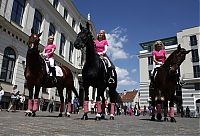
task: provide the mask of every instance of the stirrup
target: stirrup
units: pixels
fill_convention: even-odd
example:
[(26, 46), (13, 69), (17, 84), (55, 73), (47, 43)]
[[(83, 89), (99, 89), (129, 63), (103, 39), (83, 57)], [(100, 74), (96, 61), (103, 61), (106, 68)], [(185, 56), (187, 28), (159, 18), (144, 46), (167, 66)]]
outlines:
[(108, 80), (108, 83), (111, 84), (115, 83), (115, 81), (111, 76)]
[(56, 77), (53, 76), (53, 82), (56, 83), (57, 83), (57, 81)]

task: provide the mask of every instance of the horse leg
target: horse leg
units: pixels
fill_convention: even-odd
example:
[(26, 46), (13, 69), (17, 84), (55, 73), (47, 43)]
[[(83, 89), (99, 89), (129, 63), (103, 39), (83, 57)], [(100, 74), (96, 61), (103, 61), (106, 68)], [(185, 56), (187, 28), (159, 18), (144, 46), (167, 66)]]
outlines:
[(66, 92), (67, 90), (66, 95), (67, 100), (66, 109), (67, 109), (66, 114), (67, 117), (70, 117), (70, 113), (72, 112), (71, 105), (72, 107), (71, 103), (72, 95), (72, 90), (70, 89), (68, 90), (67, 88)]
[(168, 113), (168, 100), (164, 100), (164, 121), (168, 121), (167, 115)]
[(171, 123), (172, 122), (176, 122), (175, 118), (174, 117), (174, 96), (172, 96), (170, 100), (169, 106), (170, 108), (170, 113), (169, 114)]
[(88, 120), (88, 115), (87, 115), (89, 110), (88, 107), (89, 99), (89, 95), (88, 97), (89, 93), (89, 87), (84, 87), (85, 98), (83, 106), (84, 108), (84, 113), (81, 119), (84, 120)]
[[(109, 95), (111, 104), (110, 113), (110, 119), (113, 120), (114, 120), (115, 110), (115, 104), (117, 99), (116, 94), (118, 92), (115, 92), (115, 89), (111, 88), (113, 87), (109, 87)], [(114, 90), (114, 91), (113, 91), (113, 90)]]
[(161, 101), (159, 100), (157, 100), (156, 108), (157, 112), (157, 114), (156, 118), (159, 120), (163, 119), (162, 118), (162, 111), (161, 107), (162, 109), (161, 105)]
[(152, 98), (152, 114), (151, 121), (155, 121), (155, 98)]
[(38, 99), (40, 88), (40, 86), (35, 86), (35, 91), (33, 103), (33, 111), (32, 115), (34, 118), (36, 114), (35, 114), (38, 110)]
[(101, 96), (102, 98), (102, 103), (101, 108), (102, 110), (101, 119), (105, 119), (105, 99), (104, 94), (103, 92)]
[(28, 116), (26, 115), (31, 116), (33, 109), (33, 99), (32, 101), (33, 95), (33, 86), (29, 87), (28, 86), (29, 93), (28, 106), (28, 108), (25, 112), (25, 116)]
[(97, 88), (97, 93), (96, 102), (97, 112), (96, 116), (96, 120), (100, 120), (101, 118), (102, 109), (101, 108), (101, 104), (100, 97), (102, 92), (103, 94), (102, 90), (103, 92), (103, 89)]
[[(59, 110), (60, 112), (58, 116), (58, 117), (62, 117), (62, 113), (64, 110), (64, 99), (63, 92), (63, 88), (61, 89), (62, 88), (57, 88), (58, 90), (59, 95), (61, 103)], [(67, 92), (66, 91), (66, 93), (67, 93)]]

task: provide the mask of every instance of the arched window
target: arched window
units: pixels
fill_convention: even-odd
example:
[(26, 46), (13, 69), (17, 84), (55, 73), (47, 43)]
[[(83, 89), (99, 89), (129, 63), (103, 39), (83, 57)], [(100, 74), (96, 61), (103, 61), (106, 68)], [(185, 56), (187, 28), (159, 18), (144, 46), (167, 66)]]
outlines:
[(6, 47), (8, 48), (5, 48), (4, 53), (2, 65), (1, 70), (0, 80), (11, 83), (13, 78), (13, 74), (15, 65), (16, 57), (15, 51), (10, 47)]
[(55, 35), (55, 28), (53, 24), (51, 22), (49, 28), (49, 32), (48, 36)]
[(34, 33), (39, 33), (40, 32), (40, 28), (42, 23), (42, 15), (36, 8), (34, 18), (33, 25), (32, 30), (33, 28)]

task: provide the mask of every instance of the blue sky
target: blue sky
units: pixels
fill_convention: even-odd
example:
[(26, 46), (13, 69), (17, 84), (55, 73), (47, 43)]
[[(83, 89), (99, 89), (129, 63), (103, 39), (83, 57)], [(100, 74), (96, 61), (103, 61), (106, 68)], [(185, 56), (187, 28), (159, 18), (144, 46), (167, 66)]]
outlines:
[(117, 67), (118, 77), (118, 86), (117, 91), (120, 92), (127, 90), (139, 89), (139, 61), (137, 57), (141, 48), (138, 43), (147, 42), (153, 40), (176, 36), (176, 33), (184, 29), (196, 26), (200, 26), (200, 10), (199, 8), (200, 4), (200, 0), (123, 0), (125, 1), (119, 0), (72, 0), (74, 4), (80, 13), (87, 18), (87, 14), (90, 13), (91, 19), (95, 27), (97, 32), (102, 29), (106, 30), (106, 35), (109, 43), (108, 54), (111, 59)]

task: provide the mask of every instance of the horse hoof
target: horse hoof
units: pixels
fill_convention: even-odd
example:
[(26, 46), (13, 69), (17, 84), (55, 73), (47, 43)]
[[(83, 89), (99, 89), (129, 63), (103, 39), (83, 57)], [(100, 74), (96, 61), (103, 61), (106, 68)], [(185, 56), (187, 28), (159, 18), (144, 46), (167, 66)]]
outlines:
[(175, 122), (176, 124), (176, 121), (174, 117), (171, 117), (170, 122)]
[(106, 119), (104, 115), (100, 117), (102, 118), (100, 119), (104, 119), (105, 120)]
[(110, 120), (114, 120), (114, 117), (112, 116), (110, 116)]
[(168, 118), (166, 117), (165, 116), (164, 121), (168, 121)]
[(161, 113), (158, 113), (156, 117), (159, 121), (163, 118), (162, 117)]
[(155, 121), (155, 117), (151, 117), (150, 121), (151, 119), (151, 121)]
[(36, 115), (36, 113), (34, 111), (32, 114), (32, 117), (35, 117)]
[(88, 120), (88, 116), (87, 115), (83, 115), (81, 119), (82, 120)]
[(101, 117), (95, 117), (97, 118), (94, 120), (99, 121), (101, 120)]
[(62, 113), (61, 112), (58, 116), (58, 117), (62, 117)]
[(67, 117), (70, 117), (69, 113), (68, 115), (67, 113)]

